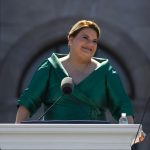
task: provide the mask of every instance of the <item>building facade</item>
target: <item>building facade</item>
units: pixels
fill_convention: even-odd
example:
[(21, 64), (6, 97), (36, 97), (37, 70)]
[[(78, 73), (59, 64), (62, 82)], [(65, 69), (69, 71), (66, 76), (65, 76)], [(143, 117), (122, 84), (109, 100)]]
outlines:
[[(77, 0), (73, 1), (69, 0), (25, 0), (27, 1), (19, 0), (0, 0), (0, 8), (0, 66), (1, 69), (0, 74), (0, 123), (11, 123), (15, 121), (17, 99), (30, 80), (38, 64), (53, 52), (66, 53), (67, 51), (67, 35), (70, 28), (75, 22), (81, 19), (94, 20), (101, 27), (101, 35), (96, 56), (101, 57), (106, 57), (110, 59), (120, 74), (126, 90), (132, 100), (135, 116), (135, 123), (140, 123), (140, 122), (146, 102), (149, 96), (150, 86), (150, 53), (149, 49), (150, 45), (149, 38), (150, 40), (150, 26), (149, 13), (150, 1), (146, 0), (112, 0)], [(149, 117), (150, 113), (150, 109), (147, 109), (143, 123), (143, 128), (146, 133), (150, 133), (150, 121)], [(145, 141), (138, 146), (138, 149), (148, 150), (150, 146), (150, 136), (147, 134)]]

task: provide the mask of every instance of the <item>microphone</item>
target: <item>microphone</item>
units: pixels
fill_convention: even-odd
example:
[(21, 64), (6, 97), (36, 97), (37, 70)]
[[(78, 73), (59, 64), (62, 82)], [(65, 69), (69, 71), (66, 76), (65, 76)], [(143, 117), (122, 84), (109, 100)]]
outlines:
[(134, 141), (132, 145), (134, 145), (136, 142), (137, 137), (142, 126), (143, 120), (147, 109), (150, 101), (150, 97), (149, 96), (146, 102), (143, 114), (138, 128)]
[(72, 93), (74, 86), (73, 81), (71, 77), (65, 77), (61, 82), (61, 90), (63, 94), (58, 98), (57, 99), (44, 113), (43, 115), (38, 118), (38, 120), (40, 120), (44, 117), (42, 116), (45, 116), (54, 105), (65, 95), (68, 95)]
[(74, 86), (73, 81), (71, 77), (66, 77), (62, 80), (61, 85), (61, 89), (64, 95), (65, 94), (71, 94), (73, 90)]

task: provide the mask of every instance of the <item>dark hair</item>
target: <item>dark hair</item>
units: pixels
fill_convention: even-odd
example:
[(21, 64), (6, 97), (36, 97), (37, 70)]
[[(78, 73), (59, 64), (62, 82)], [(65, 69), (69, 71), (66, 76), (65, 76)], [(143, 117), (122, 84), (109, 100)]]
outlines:
[(69, 38), (71, 36), (75, 37), (82, 29), (86, 28), (90, 28), (94, 30), (97, 34), (97, 38), (99, 38), (100, 34), (100, 28), (99, 27), (95, 22), (87, 20), (82, 20), (80, 21), (79, 21), (74, 25), (73, 26), (69, 32), (68, 37)]

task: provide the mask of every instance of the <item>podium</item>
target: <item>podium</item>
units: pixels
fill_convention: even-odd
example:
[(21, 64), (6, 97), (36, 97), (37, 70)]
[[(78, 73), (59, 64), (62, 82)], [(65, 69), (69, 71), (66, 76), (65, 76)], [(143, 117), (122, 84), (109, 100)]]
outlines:
[(130, 145), (132, 141), (132, 140), (136, 135), (139, 125), (137, 124), (0, 124), (0, 149), (3, 150), (11, 150), (9, 149), (18, 150), (73, 150), (131, 150), (131, 146)]

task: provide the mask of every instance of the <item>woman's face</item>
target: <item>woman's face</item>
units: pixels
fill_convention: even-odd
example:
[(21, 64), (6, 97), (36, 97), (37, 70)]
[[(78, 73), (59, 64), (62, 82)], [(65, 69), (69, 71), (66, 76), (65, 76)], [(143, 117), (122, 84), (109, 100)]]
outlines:
[(83, 29), (74, 37), (70, 37), (69, 39), (70, 53), (74, 55), (75, 56), (79, 56), (80, 58), (87, 59), (91, 59), (94, 55), (96, 51), (97, 47), (97, 34), (94, 29), (89, 28), (85, 28)]

